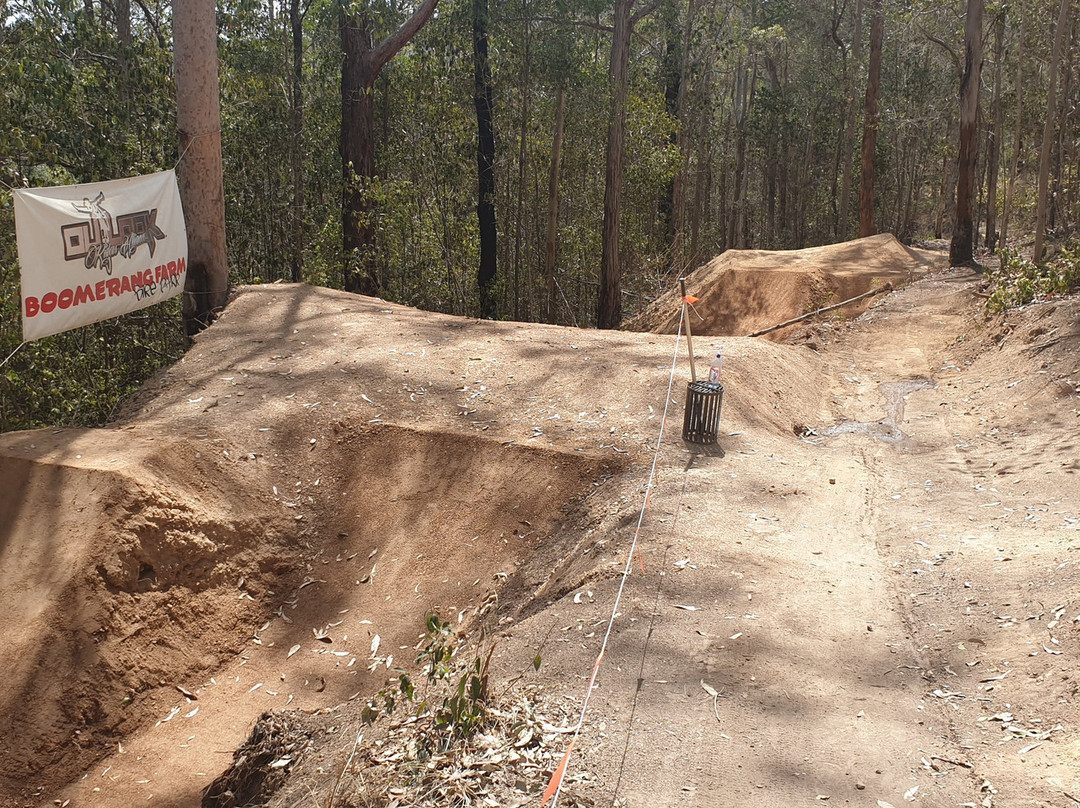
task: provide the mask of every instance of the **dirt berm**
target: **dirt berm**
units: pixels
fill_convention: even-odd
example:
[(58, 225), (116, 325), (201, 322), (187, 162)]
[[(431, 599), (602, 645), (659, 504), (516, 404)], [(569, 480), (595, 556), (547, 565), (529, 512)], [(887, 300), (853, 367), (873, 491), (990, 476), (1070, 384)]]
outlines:
[[(843, 243), (790, 251), (728, 250), (686, 276), (687, 292), (698, 298), (690, 324), (694, 334), (744, 336), (821, 308), (845, 301), (889, 283), (898, 288), (947, 263), (942, 254), (904, 246), (891, 234), (881, 234)], [(679, 290), (671, 289), (623, 326), (628, 330), (675, 334), (679, 327)], [(865, 299), (838, 310), (843, 316), (853, 317), (863, 312), (873, 300)], [(783, 331), (769, 336), (780, 341), (789, 335)]]

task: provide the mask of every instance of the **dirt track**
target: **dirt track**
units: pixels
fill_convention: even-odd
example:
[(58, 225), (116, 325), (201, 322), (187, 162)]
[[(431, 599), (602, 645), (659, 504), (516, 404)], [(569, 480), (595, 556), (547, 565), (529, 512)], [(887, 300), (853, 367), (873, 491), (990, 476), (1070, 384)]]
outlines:
[[(453, 320), (330, 291), (282, 286), (245, 290), (181, 363), (150, 385), (113, 430), (15, 434), (0, 437), (6, 495), (0, 502), (0, 609), (15, 662), (0, 694), (1, 804), (193, 805), (265, 708), (329, 708), (379, 686), (395, 655), (408, 664), (427, 609), (437, 606), (469, 627), (482, 607), (501, 622), (497, 673), (510, 679), (541, 650), (545, 662), (535, 683), (547, 710), (572, 715), (595, 658), (636, 520), (662, 414), (674, 341), (672, 337)], [(637, 562), (567, 781), (567, 795), (623, 806), (890, 804), (1017, 806), (1065, 805), (1080, 794), (1076, 691), (1078, 506), (1076, 301), (1041, 305), (988, 324), (979, 319), (974, 276), (946, 270), (888, 296), (854, 324), (833, 321), (798, 334), (798, 345), (698, 336), (699, 357), (721, 343), (726, 357), (722, 455), (694, 453), (678, 438), (681, 392), (674, 398)], [(298, 763), (290, 783), (318, 782), (317, 755)], [(537, 805), (538, 776), (517, 796)], [(320, 759), (335, 760), (342, 744), (331, 738)], [(278, 800), (291, 806), (303, 793), (290, 785)]]

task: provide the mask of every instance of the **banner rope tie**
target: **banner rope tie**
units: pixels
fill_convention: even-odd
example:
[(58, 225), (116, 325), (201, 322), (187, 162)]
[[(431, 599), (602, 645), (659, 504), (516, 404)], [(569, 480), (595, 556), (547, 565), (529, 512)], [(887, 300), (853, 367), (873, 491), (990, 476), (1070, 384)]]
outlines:
[[(590, 677), (588, 688), (585, 694), (580, 715), (565, 753), (549, 782), (541, 803), (542, 808), (551, 800), (551, 808), (556, 808), (571, 754), (583, 727), (589, 703), (608, 644), (626, 582), (631, 573), (634, 556), (637, 548), (645, 513), (651, 497), (671, 399), (683, 322), (681, 317), (675, 343), (661, 424), (645, 493), (634, 534), (603, 640)], [(639, 555), (642, 571), (644, 567)]]
[(11, 352), (0, 364), (0, 368), (7, 364), (8, 361), (13, 358), (18, 351), (28, 343), (24, 341)]
[(219, 135), (221, 130), (219, 129), (203, 133), (188, 135), (188, 141), (183, 151), (174, 166), (173, 171), (175, 171), (183, 160), (194, 141), (200, 138), (215, 135)]

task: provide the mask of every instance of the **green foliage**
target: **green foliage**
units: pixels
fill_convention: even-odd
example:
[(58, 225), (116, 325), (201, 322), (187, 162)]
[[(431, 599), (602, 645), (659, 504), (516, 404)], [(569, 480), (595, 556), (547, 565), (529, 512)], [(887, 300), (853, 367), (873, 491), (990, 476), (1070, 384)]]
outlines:
[(1025, 304), (1040, 298), (1068, 293), (1080, 286), (1080, 243), (1064, 249), (1054, 258), (1043, 264), (1038, 265), (1022, 256), (1019, 250), (1004, 248), (1000, 251), (1001, 260), (1000, 264), (987, 270), (990, 295), (986, 305), (989, 312), (997, 312)]
[(105, 20), (90, 21), (80, 5), (7, 3), (0, 27), (0, 67), (3, 77), (0, 88), (0, 192), (0, 361), (16, 352), (0, 370), (0, 431), (55, 426), (101, 424), (114, 416), (120, 403), (161, 367), (179, 357), (182, 347), (179, 300), (31, 343), (21, 347), (20, 282), (14, 235), (13, 188), (103, 180), (160, 170), (175, 163), (175, 123), (170, 74), (171, 55), (148, 29), (133, 26), (133, 42), (125, 48)]
[(433, 612), (426, 618), (426, 639), (417, 658), (417, 662), (424, 665), (425, 673), (429, 681), (436, 681), (444, 679), (449, 675), (452, 669), (451, 664), (455, 650), (454, 635), (449, 621), (442, 621), (437, 613)]
[[(871, 5), (856, 26), (856, 4), (793, 0), (747, 3), (661, 3), (654, 9), (642, 0), (633, 38), (620, 237), (626, 311), (669, 287), (674, 277), (740, 242), (752, 248), (787, 249), (826, 243), (855, 232)], [(130, 39), (121, 43), (119, 5), (97, 0), (0, 0), (0, 345), (0, 360), (19, 345), (18, 278), (9, 188), (94, 181), (171, 168), (177, 161), (169, 4), (131, 4)], [(506, 0), (488, 5), (496, 136), (497, 317), (538, 320), (546, 310), (547, 187), (558, 90), (567, 91), (555, 271), (558, 323), (589, 326), (595, 313), (605, 186), (605, 147), (610, 107), (611, 3), (604, 0)], [(339, 2), (303, 2), (302, 47), (303, 138), (292, 133), (293, 52), (287, 4), (219, 0), (218, 13), (226, 226), (232, 282), (250, 283), (292, 278), (292, 257), (299, 252), (305, 282), (343, 286)], [(383, 70), (373, 88), (377, 180), (367, 190), (376, 242), (371, 255), (387, 299), (462, 316), (479, 314), (476, 150), (471, 0), (443, 0), (435, 16)], [(957, 62), (963, 31), (961, 5), (918, 2), (887, 5), (874, 203), (878, 229), (906, 238), (949, 237), (956, 154)], [(122, 396), (181, 351), (176, 306), (156, 309), (23, 348), (0, 373), (0, 429), (104, 421)], [(1010, 190), (1010, 234), (1030, 230), (1036, 207), (1035, 173), (1045, 107), (1053, 8), (1028, 1), (988, 5), (988, 16), (1004, 12), (1002, 168), (997, 202)], [(996, 306), (1065, 286), (1069, 270), (1035, 270), (1006, 259), (1014, 270), (996, 291)], [(1068, 158), (1053, 183), (1055, 227), (1064, 231), (1080, 217), (1080, 183)], [(376, 41), (395, 30), (410, 8), (387, 0), (349, 0), (348, 10), (369, 20)], [(294, 233), (294, 154), (303, 172), (302, 244), (297, 250)], [(1075, 143), (1078, 119), (1065, 94), (1056, 143)], [(982, 120), (990, 115), (991, 47), (985, 54)], [(844, 222), (841, 183), (852, 183)]]
[[(482, 727), (487, 717), (488, 685), (488, 671), (493, 649), (484, 656), (481, 652), (467, 665), (457, 665), (453, 662), (460, 646), (450, 624), (433, 612), (428, 616), (417, 662), (422, 664), (428, 684), (426, 697), (421, 699), (410, 677), (402, 671), (397, 679), (368, 700), (361, 714), (363, 722), (371, 724), (384, 715), (392, 715), (400, 701), (410, 704), (417, 718), (427, 718), (427, 726), (417, 737), (415, 753), (420, 761), (437, 752), (445, 752), (456, 741), (466, 741)], [(438, 706), (431, 707), (430, 700), (438, 701)], [(534, 663), (539, 666), (539, 655)]]

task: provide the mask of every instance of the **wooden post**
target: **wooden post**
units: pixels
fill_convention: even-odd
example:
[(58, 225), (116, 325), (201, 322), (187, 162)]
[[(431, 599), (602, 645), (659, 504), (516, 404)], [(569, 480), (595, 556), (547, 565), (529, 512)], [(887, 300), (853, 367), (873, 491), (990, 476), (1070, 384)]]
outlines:
[(686, 299), (687, 297), (685, 278), (679, 278), (683, 301), (683, 314), (686, 331), (692, 381), (696, 383), (696, 375), (694, 354), (689, 314), (688, 315), (689, 304)]

